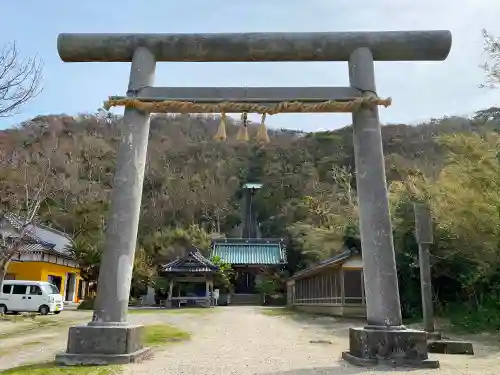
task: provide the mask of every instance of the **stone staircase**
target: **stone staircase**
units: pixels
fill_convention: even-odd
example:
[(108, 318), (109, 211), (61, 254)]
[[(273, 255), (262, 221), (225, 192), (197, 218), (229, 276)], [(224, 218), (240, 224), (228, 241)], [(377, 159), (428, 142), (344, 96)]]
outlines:
[(262, 305), (262, 298), (260, 294), (233, 294), (230, 301), (230, 305), (252, 305), (257, 306)]

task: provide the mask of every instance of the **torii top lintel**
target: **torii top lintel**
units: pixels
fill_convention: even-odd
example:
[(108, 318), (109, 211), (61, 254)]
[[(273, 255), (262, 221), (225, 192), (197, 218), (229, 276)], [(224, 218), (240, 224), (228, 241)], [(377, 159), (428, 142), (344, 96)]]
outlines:
[(359, 47), (369, 47), (375, 61), (441, 61), (446, 59), (451, 49), (452, 39), (451, 32), (446, 30), (431, 30), (429, 31), (388, 31), (366, 32), (322, 32), (246, 33), (168, 34), (126, 34), (104, 33), (63, 33), (58, 36), (57, 47), (61, 59), (66, 62), (130, 62), (136, 48), (142, 46), (147, 48), (154, 54), (156, 61), (193, 62), (256, 62), (313, 61), (348, 61), (351, 53)]

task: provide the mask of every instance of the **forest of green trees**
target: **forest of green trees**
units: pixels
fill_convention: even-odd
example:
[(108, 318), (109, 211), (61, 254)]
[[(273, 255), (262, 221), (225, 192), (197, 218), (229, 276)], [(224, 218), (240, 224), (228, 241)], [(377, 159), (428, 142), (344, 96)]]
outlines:
[[(186, 115), (154, 115), (152, 119), (133, 281), (133, 287), (138, 288), (154, 281), (157, 266), (181, 253), (188, 243), (207, 250), (212, 237), (230, 234), (241, 221), (240, 197), (242, 184), (247, 181), (264, 183), (256, 199), (261, 232), (264, 237), (285, 238), (288, 254), (288, 274), (335, 254), (345, 246), (359, 246), (352, 132), (350, 125), (336, 131), (307, 133), (283, 129), (269, 131), (271, 142), (264, 145), (252, 141), (245, 143), (234, 141), (238, 124), (228, 122), (228, 142), (213, 141), (219, 121), (218, 116)], [(418, 125), (385, 125), (382, 132), (403, 313), (406, 318), (420, 317), (420, 291), (417, 247), (414, 238), (413, 201), (427, 201), (431, 205), (434, 223), (435, 243), (431, 249), (431, 256), (434, 298), (438, 313), (449, 316), (457, 325), (473, 330), (500, 328), (500, 108), (491, 108), (478, 112), (470, 118), (452, 117), (433, 119)], [(22, 212), (34, 191), (43, 185), (45, 195), (38, 212), (41, 221), (73, 236), (75, 241), (72, 251), (79, 260), (87, 280), (96, 280), (112, 181), (121, 117), (102, 111), (95, 114), (41, 116), (0, 133), (0, 211)], [(500, 66), (485, 66), (491, 84), (498, 83)], [(251, 125), (250, 132), (256, 132), (256, 126)]]
[[(154, 278), (156, 266), (178, 255), (189, 242), (207, 250), (211, 236), (229, 234), (240, 221), (240, 186), (247, 181), (261, 181), (264, 185), (256, 200), (261, 230), (264, 237), (284, 237), (287, 243), (290, 273), (341, 251), (342, 246), (359, 244), (357, 228), (357, 208), (351, 126), (330, 132), (303, 133), (284, 130), (270, 131), (272, 143), (266, 144), (212, 141), (219, 121), (216, 117), (181, 115), (157, 115), (152, 119), (134, 279), (134, 285), (146, 284)], [(412, 201), (425, 200), (431, 203), (435, 225), (436, 242), (432, 249), (432, 267), (437, 311), (445, 311), (450, 303), (460, 303), (472, 309), (497, 303), (496, 293), (500, 291), (500, 162), (498, 158), (500, 119), (492, 108), (477, 119), (453, 117), (432, 120), (419, 126), (389, 125), (382, 127), (399, 273), (402, 305), (406, 316), (419, 315), (420, 301), (417, 250), (414, 238)], [(32, 192), (46, 177), (47, 196), (39, 210), (41, 220), (75, 237), (74, 252), (85, 268), (87, 279), (96, 280), (119, 134), (120, 118), (103, 113), (94, 115), (41, 117), (0, 133), (2, 155), (0, 172), (1, 210), (17, 212), (24, 207), (26, 180)], [(229, 123), (229, 135), (236, 133), (237, 125)]]

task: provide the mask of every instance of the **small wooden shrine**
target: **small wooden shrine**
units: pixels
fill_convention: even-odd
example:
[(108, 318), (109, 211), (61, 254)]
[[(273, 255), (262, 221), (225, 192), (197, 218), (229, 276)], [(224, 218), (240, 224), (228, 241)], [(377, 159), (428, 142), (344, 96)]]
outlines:
[(163, 266), (159, 276), (169, 279), (169, 289), (166, 303), (166, 307), (195, 306), (210, 307), (212, 304), (213, 285), (215, 274), (220, 268), (204, 257), (196, 247), (192, 247), (190, 251), (183, 256)]
[(304, 312), (346, 317), (366, 317), (366, 305), (363, 270), (363, 264), (361, 252), (353, 247), (335, 256), (296, 273), (287, 280), (287, 302), (288, 306)]

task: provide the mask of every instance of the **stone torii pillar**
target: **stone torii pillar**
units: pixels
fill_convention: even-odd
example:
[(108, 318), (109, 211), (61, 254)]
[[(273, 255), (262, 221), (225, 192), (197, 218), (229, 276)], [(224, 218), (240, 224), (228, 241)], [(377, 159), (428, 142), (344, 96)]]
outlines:
[[(142, 326), (130, 325), (127, 321), (127, 314), (137, 235), (148, 141), (150, 114), (131, 109), (126, 109), (123, 118), (120, 144), (117, 157), (110, 213), (107, 221), (105, 250), (102, 256), (99, 274), (97, 294), (95, 301), (93, 320), (86, 326), (70, 327), (67, 352), (56, 355), (56, 362), (68, 365), (114, 363), (127, 363), (147, 355), (150, 349), (142, 347), (140, 340)], [(144, 47), (137, 47), (130, 58), (132, 63), (127, 95), (134, 96), (139, 88), (153, 84), (156, 62), (152, 53)]]
[[(319, 102), (331, 100), (348, 101), (365, 96), (376, 95), (374, 73), (374, 61), (440, 61), (446, 59), (451, 47), (451, 33), (447, 31), (403, 31), (395, 32), (248, 33), (224, 34), (59, 34), (58, 49), (61, 59), (66, 62), (133, 62), (127, 96), (149, 101), (175, 100), (202, 103), (216, 103), (225, 101), (258, 103), (264, 105), (293, 100)], [(378, 108), (363, 108), (353, 114), (354, 142), (367, 308), (368, 326), (363, 328), (352, 328), (350, 332), (350, 350), (342, 355), (347, 361), (362, 365), (386, 361), (408, 364), (437, 366), (437, 362), (428, 363), (425, 332), (409, 330), (402, 326), (398, 287), (387, 195)], [(146, 353), (140, 342), (140, 327), (127, 324), (127, 306), (136, 240), (149, 126), (149, 114), (126, 108), (124, 119), (124, 133), (118, 155), (111, 211), (108, 221), (105, 250), (100, 271), (98, 292), (93, 321), (84, 326), (70, 328), (67, 352), (55, 357), (58, 362), (67, 364), (84, 363), (120, 363), (133, 361)], [(152, 87), (155, 61), (200, 62), (327, 61), (340, 61), (349, 62), (350, 87), (260, 88), (182, 88)]]

